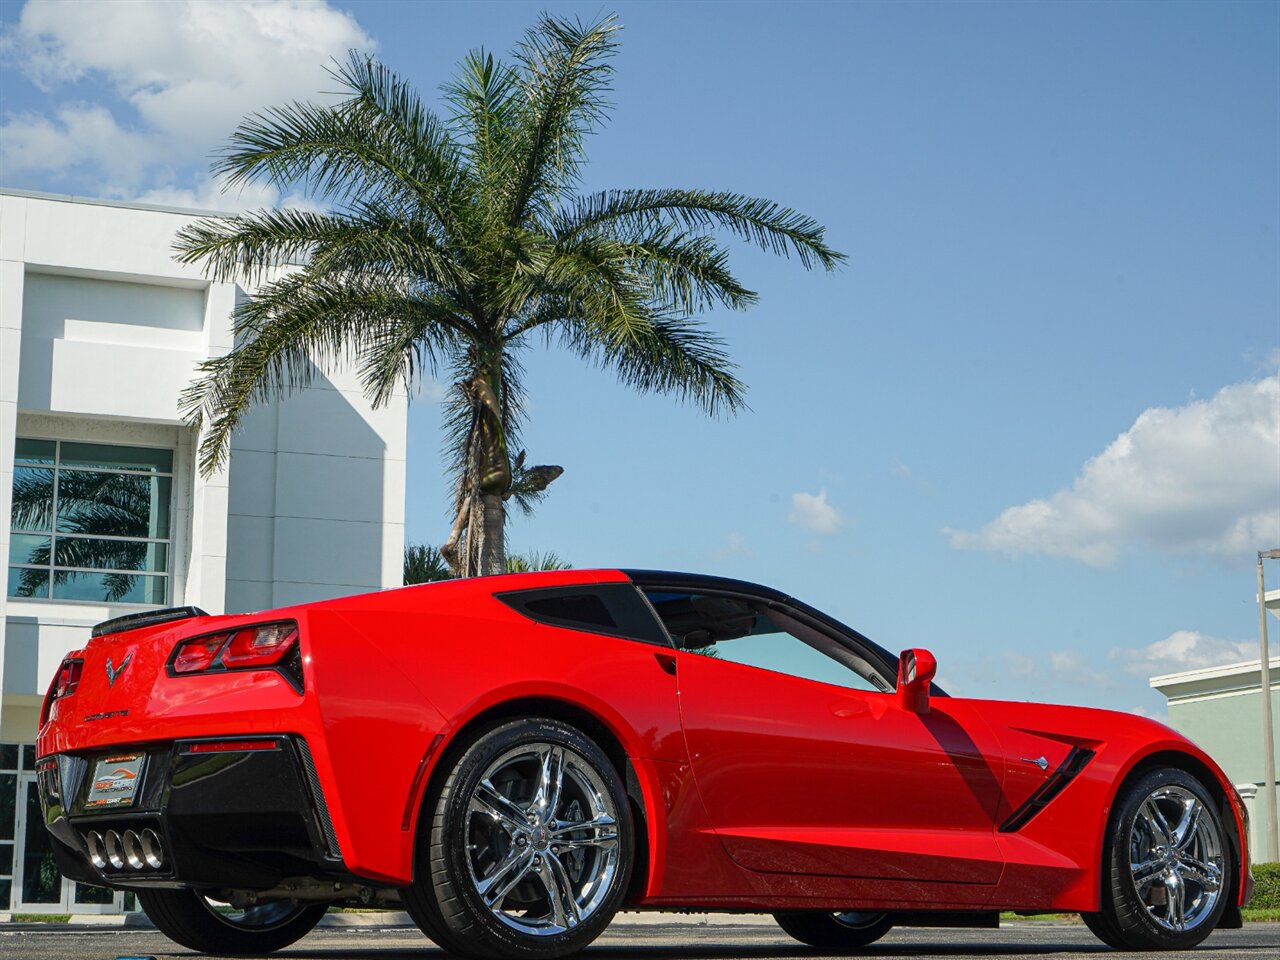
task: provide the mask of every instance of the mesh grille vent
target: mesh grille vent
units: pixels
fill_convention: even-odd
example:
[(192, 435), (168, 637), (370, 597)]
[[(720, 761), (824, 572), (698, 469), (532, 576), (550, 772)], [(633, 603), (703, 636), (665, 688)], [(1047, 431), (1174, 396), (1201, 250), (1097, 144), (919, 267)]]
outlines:
[(315, 808), (317, 812), (330, 857), (341, 860), (341, 851), (325, 800), (309, 747), (305, 740), (299, 739), (298, 744), (303, 762), (305, 772)]

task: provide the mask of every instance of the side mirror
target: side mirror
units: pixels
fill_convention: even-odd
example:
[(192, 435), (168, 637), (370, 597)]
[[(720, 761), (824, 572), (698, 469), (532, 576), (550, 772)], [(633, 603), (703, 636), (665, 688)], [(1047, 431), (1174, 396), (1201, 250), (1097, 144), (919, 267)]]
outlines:
[(930, 708), (929, 694), (931, 682), (936, 673), (936, 658), (926, 649), (909, 649), (901, 653), (899, 662), (898, 691), (899, 700), (904, 710), (921, 714), (929, 713)]

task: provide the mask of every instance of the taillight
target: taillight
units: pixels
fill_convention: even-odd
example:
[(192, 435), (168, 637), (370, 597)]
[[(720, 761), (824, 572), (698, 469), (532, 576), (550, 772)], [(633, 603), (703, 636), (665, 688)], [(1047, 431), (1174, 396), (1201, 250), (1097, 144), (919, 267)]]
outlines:
[(278, 623), (238, 631), (233, 635), (222, 655), (222, 663), (229, 668), (266, 666), (278, 663), (298, 637), (297, 625), (293, 623)]
[(302, 691), (301, 666), (297, 651), (299, 633), (296, 622), (289, 621), (257, 625), (183, 640), (176, 646), (169, 660), (170, 674), (183, 675), (240, 670), (278, 669), (298, 691)]
[(76, 659), (68, 659), (63, 661), (50, 687), (43, 706), (41, 724), (48, 720), (56, 701), (74, 693), (80, 680), (83, 666), (83, 661)]
[(64, 661), (54, 682), (54, 699), (59, 699), (74, 693), (78, 685), (82, 672), (83, 662), (78, 660)]
[(182, 642), (178, 646), (172, 661), (173, 672), (181, 674), (202, 672), (211, 666), (226, 641), (226, 635), (214, 635), (216, 636), (201, 637)]

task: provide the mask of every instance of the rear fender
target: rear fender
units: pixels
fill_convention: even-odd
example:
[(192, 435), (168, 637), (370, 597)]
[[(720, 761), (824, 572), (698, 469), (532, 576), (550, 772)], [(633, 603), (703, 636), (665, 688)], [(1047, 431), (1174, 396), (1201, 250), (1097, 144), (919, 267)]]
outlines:
[[(609, 704), (578, 688), (543, 682), (523, 682), (492, 690), (469, 706), (454, 724), (440, 731), (441, 738), (424, 758), (423, 770), (406, 803), (410, 813), (401, 843), (402, 859), (412, 865), (418, 833), (430, 798), (451, 770), (454, 762), (479, 733), (492, 723), (511, 717), (532, 715), (528, 708), (544, 702), (553, 717), (567, 711), (566, 721), (573, 722), (576, 714), (587, 716), (618, 744), (623, 756), (612, 758), (616, 764), (621, 759), (623, 765), (619, 773), (629, 794), (642, 805), (643, 817), (636, 827), (645, 831), (648, 871), (642, 888), (644, 897), (651, 896), (658, 887), (665, 867), (667, 842), (665, 809), (657, 764), (645, 756), (644, 741)], [(610, 754), (609, 744), (600, 744)]]

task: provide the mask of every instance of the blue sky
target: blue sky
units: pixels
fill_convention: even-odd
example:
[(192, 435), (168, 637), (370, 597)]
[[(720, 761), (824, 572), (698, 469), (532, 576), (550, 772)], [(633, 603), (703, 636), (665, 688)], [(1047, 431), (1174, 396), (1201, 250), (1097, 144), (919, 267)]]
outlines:
[[(330, 88), (319, 66), (353, 46), (375, 52), (431, 96), (471, 46), (506, 51), (541, 9), (590, 18), (616, 8), (624, 25), (611, 124), (593, 139), (583, 188), (679, 185), (765, 195), (820, 218), (850, 263), (831, 276), (736, 248), (734, 265), (762, 302), (748, 314), (711, 314), (749, 386), (751, 410), (728, 422), (617, 386), (610, 376), (536, 347), (528, 355), (530, 457), (567, 468), (536, 516), (511, 524), (512, 547), (555, 551), (577, 565), (644, 566), (714, 572), (772, 584), (828, 610), (890, 647), (930, 646), (944, 682), (963, 695), (1048, 699), (1163, 713), (1148, 675), (1256, 656), (1253, 551), (1280, 546), (1280, 8), (1268, 3), (1059, 4), (447, 3), (5, 3), (0, 6), (0, 180), (5, 186), (206, 207), (279, 202), (271, 190), (229, 198), (208, 181), (207, 157), (244, 112)], [(427, 384), (410, 410), (408, 537), (439, 543), (448, 524), (435, 384)]]

